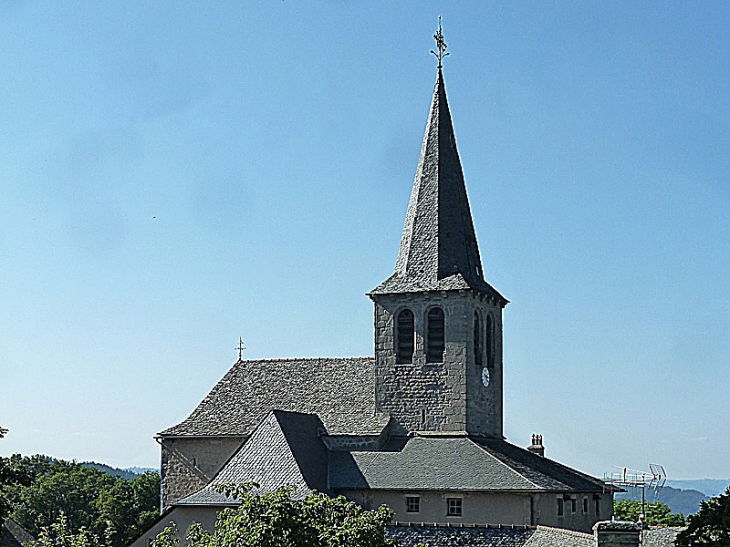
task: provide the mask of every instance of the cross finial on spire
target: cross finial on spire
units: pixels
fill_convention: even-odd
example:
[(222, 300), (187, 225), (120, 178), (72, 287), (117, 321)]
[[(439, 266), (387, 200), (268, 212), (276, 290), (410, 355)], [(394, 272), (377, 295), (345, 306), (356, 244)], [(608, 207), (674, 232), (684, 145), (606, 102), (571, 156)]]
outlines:
[(442, 59), (451, 53), (447, 52), (446, 53), (447, 45), (443, 37), (441, 21), (441, 17), (439, 14), (438, 21), (439, 19), (439, 24), (437, 32), (433, 36), (436, 41), (437, 47), (438, 52), (431, 50), (430, 52), (435, 55), (438, 60), (438, 69), (442, 68)]
[(242, 359), (243, 351), (246, 349), (241, 337), (239, 337), (239, 343), (236, 349), (238, 350), (238, 356), (240, 362)]

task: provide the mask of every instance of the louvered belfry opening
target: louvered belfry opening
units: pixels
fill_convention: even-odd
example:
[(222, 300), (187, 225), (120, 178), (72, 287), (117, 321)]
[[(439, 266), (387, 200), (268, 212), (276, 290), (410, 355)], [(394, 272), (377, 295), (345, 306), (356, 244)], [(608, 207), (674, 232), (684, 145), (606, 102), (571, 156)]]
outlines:
[(474, 346), (475, 364), (480, 367), (482, 366), (483, 362), (482, 336), (481, 323), (479, 313), (475, 310), (474, 317), (474, 327), (473, 331), (474, 341), (473, 340)]
[(444, 332), (444, 313), (441, 308), (435, 307), (429, 310), (427, 317), (427, 362), (432, 363), (436, 363), (443, 362), (444, 351), (445, 347)]
[(403, 309), (397, 316), (396, 342), (397, 346), (396, 357), (396, 362), (400, 364), (412, 363), (414, 350), (414, 315), (412, 311), (408, 309)]
[(491, 370), (494, 365), (494, 342), (493, 323), (491, 315), (488, 315), (486, 322), (486, 339), (487, 361), (487, 365)]

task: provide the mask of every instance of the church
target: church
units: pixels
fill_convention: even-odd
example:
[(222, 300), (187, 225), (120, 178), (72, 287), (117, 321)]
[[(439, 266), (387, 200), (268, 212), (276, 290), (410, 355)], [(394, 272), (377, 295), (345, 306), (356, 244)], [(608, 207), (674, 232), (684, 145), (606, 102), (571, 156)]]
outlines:
[(394, 512), (395, 535), (410, 527), (509, 529), (514, 531), (563, 530), (585, 540), (596, 522), (612, 519), (614, 487), (548, 458), (540, 435), (533, 435), (531, 446), (524, 448), (508, 443), (503, 434), (503, 310), (509, 301), (485, 280), (450, 113), (441, 62), (446, 47), (440, 29), (436, 35), (439, 66), (394, 273), (367, 294), (374, 304), (374, 353), (373, 357), (249, 360), (239, 359), (184, 421), (159, 433), (156, 438), (161, 447), (162, 513), (160, 520), (132, 545), (142, 547), (172, 520), (184, 531), (193, 521), (212, 529), (217, 510), (237, 503), (218, 491), (216, 485), (255, 482), (262, 493), (289, 484), (297, 497), (312, 491), (344, 496), (370, 509), (386, 503)]

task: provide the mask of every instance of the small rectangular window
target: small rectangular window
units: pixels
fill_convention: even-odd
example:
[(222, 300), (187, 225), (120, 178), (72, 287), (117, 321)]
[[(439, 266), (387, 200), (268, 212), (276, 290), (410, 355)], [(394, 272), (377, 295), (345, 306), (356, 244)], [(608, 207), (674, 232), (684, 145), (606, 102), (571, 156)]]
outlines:
[(588, 513), (588, 500), (587, 498), (583, 498), (583, 513), (586, 514)]
[(600, 500), (599, 498), (595, 498), (594, 502), (595, 506), (595, 514), (598, 515), (599, 515), (600, 511)]
[(447, 498), (447, 516), (458, 516), (458, 517), (462, 516), (462, 498)]
[(559, 516), (563, 516), (564, 514), (564, 500), (560, 496), (557, 500), (557, 515)]
[(577, 511), (577, 499), (573, 498), (570, 500), (571, 504), (571, 511), (572, 513), (576, 513)]
[(407, 496), (406, 499), (406, 511), (409, 513), (416, 513), (420, 512), (420, 497), (414, 496)]

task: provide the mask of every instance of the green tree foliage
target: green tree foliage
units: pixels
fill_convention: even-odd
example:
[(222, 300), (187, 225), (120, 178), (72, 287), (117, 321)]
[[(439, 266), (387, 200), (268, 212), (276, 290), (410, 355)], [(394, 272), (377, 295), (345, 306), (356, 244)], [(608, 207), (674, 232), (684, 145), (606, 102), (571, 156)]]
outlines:
[(28, 479), (24, 482), (2, 482), (0, 488), (0, 499), (5, 499), (10, 509), (10, 516), (33, 535), (37, 536), (50, 527), (62, 521), (71, 534), (79, 534), (82, 529), (95, 536), (108, 539), (110, 547), (123, 547), (138, 533), (144, 530), (158, 516), (160, 479), (158, 473), (147, 473), (130, 480), (73, 462), (52, 459), (44, 456), (23, 457), (16, 455), (10, 458), (0, 458), (0, 469), (9, 463), (20, 469)]
[(687, 528), (678, 535), (675, 544), (679, 547), (711, 546), (718, 547), (730, 547), (730, 486), (725, 492), (702, 503), (699, 512), (690, 516)]
[[(248, 493), (245, 487), (232, 487), (223, 489), (225, 493), (239, 499), (242, 503), (239, 507), (226, 509), (220, 512), (213, 532), (208, 532), (198, 525), (191, 526), (186, 535), (191, 547), (310, 547), (314, 545), (324, 547), (384, 547), (396, 545), (386, 538), (386, 526), (392, 518), (392, 511), (384, 505), (376, 510), (367, 510), (341, 496), (334, 498), (321, 494), (312, 493), (303, 499), (292, 499), (292, 489), (283, 488), (271, 493), (259, 494)], [(179, 538), (174, 527), (167, 527), (155, 540), (154, 547), (178, 547)]]
[[(663, 503), (659, 502), (645, 502), (645, 523), (654, 526), (684, 526), (685, 522), (684, 514), (679, 513), (671, 513), (670, 507)], [(617, 519), (638, 522), (642, 511), (642, 502), (634, 500), (614, 500), (614, 515)]]
[(4, 458), (0, 457), (0, 527), (4, 523), (12, 508), (11, 502), (8, 498), (8, 491), (13, 488), (30, 485), (32, 478), (32, 474), (23, 463), (22, 459), (20, 455), (15, 455), (9, 458)]
[(68, 521), (62, 514), (57, 521), (42, 530), (37, 541), (29, 544), (29, 547), (108, 547), (100, 541), (99, 537), (85, 528), (82, 528), (75, 532), (70, 529)]

